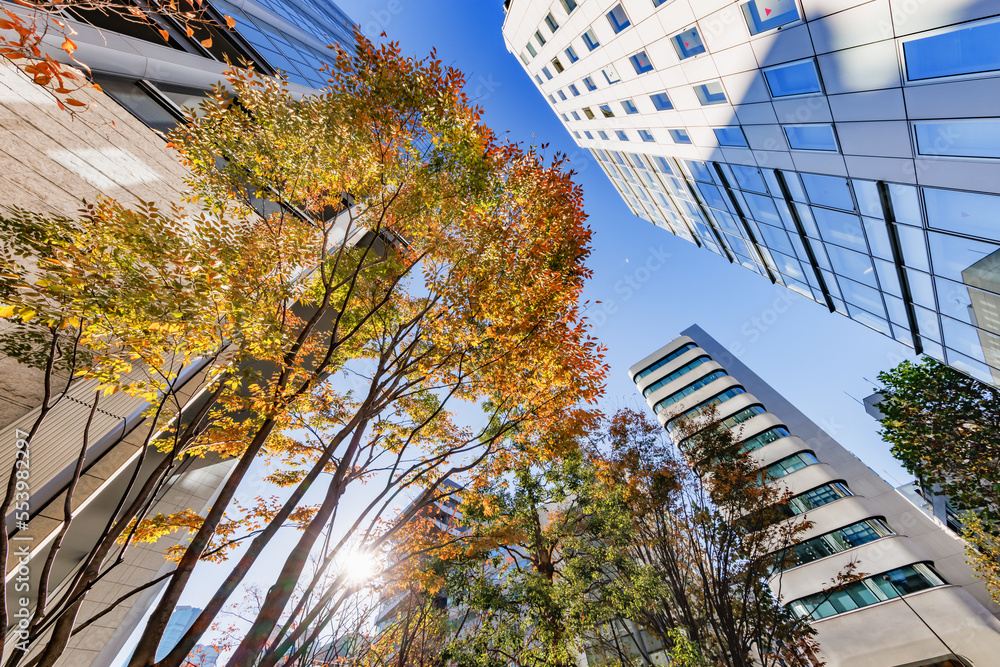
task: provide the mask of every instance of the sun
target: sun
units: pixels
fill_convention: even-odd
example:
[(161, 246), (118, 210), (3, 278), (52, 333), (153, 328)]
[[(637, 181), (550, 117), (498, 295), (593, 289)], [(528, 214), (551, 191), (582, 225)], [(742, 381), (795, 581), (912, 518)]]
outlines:
[(348, 554), (344, 562), (343, 571), (346, 575), (348, 581), (353, 584), (365, 584), (375, 577), (379, 571), (378, 555), (366, 550), (354, 550)]

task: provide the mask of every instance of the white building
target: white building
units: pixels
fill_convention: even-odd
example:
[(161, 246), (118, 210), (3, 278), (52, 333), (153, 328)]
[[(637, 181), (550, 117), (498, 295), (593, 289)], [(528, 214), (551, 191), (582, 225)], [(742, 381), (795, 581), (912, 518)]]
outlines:
[(982, 0), (507, 0), (503, 38), (581, 146), (590, 150), (635, 214), (907, 345), (985, 381), (1000, 382), (1000, 226), (994, 215), (1000, 208), (1000, 2)]
[[(811, 618), (827, 667), (983, 667), (1000, 664), (1000, 612), (965, 562), (963, 541), (921, 511), (701, 329), (694, 325), (679, 337), (631, 367), (628, 372), (662, 424), (670, 431), (674, 420), (712, 405), (775, 481), (795, 494), (787, 506), (798, 516), (805, 516), (814, 523), (791, 554), (792, 565), (772, 581), (772, 586), (797, 615)], [(865, 579), (827, 594), (831, 582), (852, 561)]]

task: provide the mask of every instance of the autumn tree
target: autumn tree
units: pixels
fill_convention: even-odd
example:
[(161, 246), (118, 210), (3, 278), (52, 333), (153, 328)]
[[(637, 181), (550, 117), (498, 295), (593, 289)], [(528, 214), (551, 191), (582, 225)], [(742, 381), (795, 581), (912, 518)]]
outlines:
[[(19, 210), (3, 216), (2, 314), (14, 325), (6, 335), (5, 352), (44, 370), (47, 384), (57, 371), (94, 385), (95, 393), (127, 392), (148, 402), (145, 441), (165, 454), (148, 475), (135, 468), (126, 495), (71, 581), (52, 602), (41, 596), (29, 633), (32, 654), (16, 649), (8, 663), (51, 666), (65, 650), (70, 638), (95, 620), (79, 618), (80, 607), (95, 583), (120, 564), (129, 544), (175, 529), (191, 531), (138, 643), (129, 665), (150, 666), (165, 625), (199, 560), (224, 558), (239, 544), (239, 556), (197, 620), (159, 667), (180, 666), (279, 531), (293, 530), (292, 546), (228, 665), (272, 665), (292, 659), (313, 642), (359, 590), (341, 564), (348, 549), (377, 550), (442, 494), (442, 482), (457, 474), (497, 476), (527, 455), (542, 460), (551, 453), (529, 443), (555, 419), (582, 429), (592, 421), (580, 404), (597, 398), (605, 370), (578, 308), (589, 249), (580, 193), (560, 156), (549, 162), (535, 151), (498, 140), (462, 92), (463, 76), (434, 58), (406, 59), (394, 43), (377, 48), (359, 35), (355, 52), (338, 52), (328, 90), (299, 99), (280, 81), (238, 69), (171, 139), (191, 173), (192, 199), (181, 208), (100, 200), (75, 219), (46, 217)], [(150, 507), (171, 472), (187, 456), (233, 457), (235, 465), (207, 515), (151, 516)], [(278, 497), (243, 509), (232, 502), (253, 461), (269, 459)], [(447, 406), (456, 401), (482, 403), (486, 425), (473, 429), (458, 422)], [(196, 364), (206, 389), (188, 406), (177, 397), (181, 378)], [(32, 429), (33, 436), (66, 394), (62, 386), (46, 387), (45, 404)], [(348, 489), (365, 484), (371, 491), (365, 504), (342, 505)], [(418, 489), (411, 509), (397, 514), (396, 500), (405, 489)], [(4, 513), (12, 501), (16, 468), (9, 477)], [(306, 492), (321, 491), (319, 505), (303, 505)], [(316, 593), (295, 598), (296, 586)]]
[(878, 407), (882, 414), (880, 435), (892, 446), (891, 452), (924, 486), (940, 489), (958, 509), (975, 516), (966, 515), (964, 534), (970, 544), (968, 555), (977, 572), (998, 600), (1000, 583), (995, 556), (997, 549), (996, 535), (1000, 534), (1000, 390), (972, 378), (929, 357), (918, 364), (906, 361), (878, 376), (883, 397)]

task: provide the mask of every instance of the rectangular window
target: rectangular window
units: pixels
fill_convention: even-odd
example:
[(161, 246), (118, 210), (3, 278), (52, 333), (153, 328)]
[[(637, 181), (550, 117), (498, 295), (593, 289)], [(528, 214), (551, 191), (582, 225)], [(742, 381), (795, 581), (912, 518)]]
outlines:
[(537, 73), (534, 77), (536, 81), (539, 86), (544, 85), (544, 83), (540, 76)]
[(974, 158), (1000, 158), (1000, 120), (983, 120), (981, 121), (927, 122), (914, 123), (918, 154), (925, 155)]
[(574, 119), (578, 121), (582, 119), (580, 117), (579, 115), (576, 111), (572, 111), (571, 114)]
[(563, 7), (567, 14), (570, 14), (577, 6), (577, 0), (560, 0)]
[(614, 84), (620, 82), (620, 78), (617, 73), (613, 65), (609, 65), (603, 69), (602, 68), (602, 73), (609, 85)]
[(674, 142), (678, 144), (691, 144), (692, 142), (688, 134), (685, 130), (679, 129), (672, 129), (667, 131)]
[(543, 36), (539, 30), (534, 33), (534, 35), (536, 39), (540, 46), (545, 46), (543, 45), (547, 42), (546, 41)]
[(653, 161), (654, 163), (661, 173), (668, 175), (673, 175), (673, 170), (670, 166), (666, 158), (659, 156), (653, 156)]
[(604, 116), (604, 117), (609, 118), (614, 117), (614, 114), (609, 105), (600, 105), (600, 109)]
[(628, 17), (620, 3), (619, 3), (606, 14), (608, 20), (612, 28), (616, 34), (626, 29), (630, 24)]
[(764, 75), (772, 96), (776, 98), (791, 96), (821, 93), (822, 88), (814, 59), (809, 59), (801, 61), (785, 64), (763, 70)]
[(670, 0), (653, 0), (653, 4), (654, 8), (665, 4)]
[(734, 127), (720, 128), (713, 129), (720, 146), (739, 147), (747, 147), (748, 145), (742, 129), (738, 126), (732, 126)]
[(726, 103), (727, 99), (720, 81), (715, 81), (704, 84), (693, 87), (700, 101), (703, 106)]
[(598, 133), (599, 137), (603, 140), (608, 140), (609, 138), (607, 134), (603, 130), (599, 130)]
[(658, 110), (672, 110), (673, 106), (666, 93), (657, 93), (649, 96), (654, 106)]
[(656, 142), (651, 132), (647, 130), (642, 129), (638, 131), (640, 137), (643, 142)]
[(620, 130), (616, 130), (615, 133), (617, 137), (620, 141), (629, 141), (627, 134), (624, 131)]
[(588, 138), (587, 139), (593, 140), (593, 136), (591, 132), (589, 131), (584, 131), (584, 135)]
[(551, 94), (550, 94), (547, 96), (551, 104), (555, 105), (556, 103), (556, 101), (553, 95)]
[(671, 42), (678, 56), (681, 60), (706, 52), (706, 48), (698, 32), (697, 28), (692, 28), (672, 37)]
[[(989, 194), (932, 188), (923, 188), (929, 227), (994, 240), (1000, 240), (1000, 228), (997, 224), (996, 213), (1000, 204), (1000, 197)], [(980, 259), (982, 254), (976, 255), (970, 246), (961, 256), (970, 258), (966, 265), (971, 264), (973, 259)], [(935, 268), (939, 270), (938, 261), (935, 257)]]
[(568, 59), (571, 64), (576, 62), (580, 59), (575, 50), (572, 46), (568, 46), (564, 51)]
[(839, 149), (832, 124), (812, 124), (810, 125), (784, 126), (784, 131), (791, 148), (795, 150), (810, 150), (835, 152)]
[(525, 51), (521, 51), (519, 55), (522, 61), (525, 66), (529, 65), (531, 59), (527, 56)]
[(561, 114), (562, 119), (566, 122), (569, 122), (569, 120), (568, 116), (564, 113)]
[(575, 84), (570, 84), (568, 87), (570, 91), (574, 97), (580, 95), (579, 91)]
[(941, 77), (983, 73), (1000, 70), (1000, 22), (991, 22), (902, 43), (908, 80), (915, 81)]
[(755, 35), (795, 21), (800, 18), (795, 0), (752, 0), (742, 6), (744, 15), (751, 34)]
[(556, 73), (562, 73), (565, 69), (562, 64), (557, 58), (553, 58), (551, 63), (556, 71)]
[(547, 80), (552, 80), (553, 76), (550, 71), (547, 67), (543, 67), (541, 71), (544, 76), (545, 76)]
[(555, 33), (559, 27), (559, 25), (556, 21), (550, 11), (545, 18), (545, 22), (551, 32)]
[(622, 100), (621, 104), (627, 115), (637, 114), (638, 110), (632, 100)]
[(595, 115), (589, 107), (583, 109), (583, 113), (587, 119), (592, 120), (595, 118)]
[(630, 61), (634, 68), (637, 74), (642, 74), (653, 70), (653, 66), (645, 51), (642, 51), (630, 57)]
[(564, 93), (561, 89), (557, 91), (557, 93), (561, 101), (565, 101), (568, 99), (565, 93)]
[(588, 91), (592, 91), (597, 90), (597, 87), (592, 78), (593, 77), (584, 77), (583, 82)]
[(600, 42), (599, 42), (593, 29), (588, 29), (584, 34), (583, 32), (582, 38), (589, 51), (593, 51), (600, 46)]
[(578, 139), (580, 139), (582, 138), (580, 134), (580, 132), (576, 131), (573, 132), (574, 136)]
[(530, 42), (526, 44), (526, 49), (530, 54), (533, 57), (537, 56), (537, 52), (533, 45)]

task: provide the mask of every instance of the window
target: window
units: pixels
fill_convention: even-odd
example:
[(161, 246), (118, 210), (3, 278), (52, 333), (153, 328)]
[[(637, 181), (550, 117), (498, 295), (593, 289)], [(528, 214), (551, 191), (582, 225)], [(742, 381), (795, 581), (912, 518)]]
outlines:
[(569, 119), (565, 113), (560, 114), (562, 118), (565, 122), (569, 122)]
[[(811, 203), (853, 212), (855, 209), (851, 191), (845, 178), (803, 173), (801, 175), (802, 181)], [(859, 228), (858, 233), (861, 243), (861, 249), (864, 250), (864, 241)], [(852, 223), (856, 223), (856, 218), (852, 217)]]
[(544, 20), (551, 32), (555, 33), (559, 27), (559, 25), (556, 21), (550, 11), (546, 16)]
[(578, 139), (580, 139), (582, 138), (580, 133), (579, 131), (575, 131), (573, 132), (574, 136)]
[(908, 80), (915, 81), (941, 77), (983, 73), (1000, 70), (1000, 49), (996, 48), (1000, 40), (1000, 22), (992, 22), (909, 41), (903, 43), (904, 60), (906, 67)]
[(550, 71), (547, 67), (543, 67), (541, 71), (544, 76), (545, 76), (547, 80), (552, 80), (553, 76)]
[(670, 0), (652, 0), (653, 4), (654, 7), (658, 7), (664, 4)]
[(605, 141), (609, 139), (607, 133), (602, 130), (599, 130), (598, 133), (600, 139), (605, 140)]
[(576, 62), (580, 59), (575, 50), (572, 46), (568, 46), (564, 51), (568, 59), (571, 64)]
[(884, 520), (872, 518), (852, 524), (797, 544), (788, 549), (780, 555), (779, 569), (787, 570), (801, 565), (872, 542), (881, 538), (895, 534)]
[(763, 474), (767, 480), (775, 480), (783, 477), (807, 466), (818, 464), (819, 461), (812, 452), (802, 452), (778, 461), (763, 470)]
[(545, 46), (543, 45), (547, 42), (546, 41), (543, 36), (539, 30), (534, 33), (534, 35), (536, 39), (540, 46)]
[(588, 91), (592, 91), (597, 90), (597, 87), (592, 78), (593, 77), (586, 77), (583, 79), (583, 83)]
[(620, 130), (616, 130), (615, 133), (617, 137), (620, 141), (629, 141), (627, 134), (624, 131)]
[(526, 44), (526, 49), (530, 54), (533, 57), (537, 56), (537, 51), (530, 42)]
[(738, 126), (713, 129), (720, 146), (739, 147), (747, 147), (748, 145), (742, 129)]
[(563, 7), (567, 14), (567, 15), (571, 13), (577, 6), (577, 0), (560, 0)]
[(562, 73), (565, 69), (557, 57), (550, 61), (557, 73)]
[(654, 106), (658, 110), (672, 110), (673, 106), (666, 93), (657, 93), (649, 96)]
[(730, 429), (754, 417), (765, 413), (767, 411), (760, 405), (753, 405), (721, 421), (721, 427)]
[(791, 602), (790, 607), (797, 617), (817, 620), (938, 586), (946, 583), (929, 563), (916, 563), (845, 585), (835, 591), (819, 593)]
[(925, 122), (914, 123), (918, 154), (925, 155), (955, 157), (1000, 159), (1000, 120), (981, 120), (979, 121)]
[(702, 105), (710, 105), (726, 103), (727, 99), (720, 81), (715, 81), (695, 86), (695, 91)]
[(582, 38), (589, 51), (593, 51), (600, 46), (600, 42), (598, 41), (595, 33), (592, 28), (586, 31), (582, 36)]
[(637, 131), (643, 142), (655, 142), (655, 138), (649, 130), (641, 129)]
[(519, 56), (525, 66), (529, 65), (530, 63), (530, 58), (527, 56), (525, 51), (521, 51), (523, 52), (520, 52)]
[(787, 504), (783, 505), (784, 513), (790, 516), (798, 515), (846, 497), (853, 495), (843, 482), (833, 482), (813, 489), (790, 499)]
[[(636, 384), (641, 379), (647, 376), (687, 352), (697, 347), (695, 343), (688, 343), (678, 349), (670, 353), (638, 372), (634, 377)], [(644, 391), (643, 397), (648, 396)]]
[(568, 99), (565, 93), (564, 93), (561, 89), (557, 91), (557, 93), (561, 101), (565, 101)]
[(755, 35), (795, 21), (799, 19), (799, 14), (794, 0), (752, 0), (742, 6), (743, 12), (751, 34)]
[[(955, 232), (1000, 241), (1000, 232), (996, 220), (996, 212), (1000, 197), (989, 194), (931, 188), (923, 188), (928, 224), (932, 228)], [(982, 250), (974, 251), (970, 245), (960, 256), (969, 258), (966, 267), (986, 254)], [(935, 267), (944, 263), (935, 258)], [(946, 263), (953, 264), (960, 254), (956, 253), (955, 259)]]
[(630, 24), (628, 17), (620, 3), (619, 3), (606, 14), (608, 20), (612, 28), (616, 34), (626, 29)]
[(571, 111), (571, 114), (575, 121), (576, 120), (578, 121), (581, 120), (581, 119), (579, 115), (576, 111)]
[(622, 106), (627, 115), (637, 114), (638, 110), (632, 100), (623, 100), (621, 103)]
[(585, 135), (587, 139), (593, 140), (594, 137), (590, 131), (584, 131), (584, 135)]
[[(746, 393), (745, 389), (741, 387), (731, 387), (721, 393), (674, 417), (666, 423), (666, 430), (672, 435), (680, 426), (681, 420), (688, 420), (696, 418), (713, 408), (739, 395)], [(692, 438), (686, 438), (681, 444), (682, 447), (689, 442)]]
[(536, 81), (539, 86), (543, 85), (544, 83), (540, 76), (537, 73), (534, 77)]
[(613, 65), (609, 65), (602, 69), (602, 73), (609, 85), (614, 84), (620, 82), (620, 78), (617, 73)]
[(604, 116), (604, 117), (609, 118), (614, 117), (614, 114), (611, 109), (609, 105), (600, 105), (600, 109)]
[(580, 95), (580, 93), (578, 89), (575, 84), (570, 84), (568, 87), (573, 96), (575, 97)]
[(786, 429), (782, 427), (775, 427), (755, 436), (745, 440), (741, 446), (741, 451), (747, 452), (754, 451), (781, 438), (790, 436), (790, 432)]
[(795, 150), (838, 151), (838, 146), (832, 125), (820, 124), (785, 126), (784, 131), (788, 140), (790, 147)]
[(555, 105), (556, 103), (555, 97), (551, 94), (550, 94), (547, 96), (551, 104)]
[(652, 156), (652, 160), (660, 172), (667, 175), (673, 175), (674, 172), (666, 158), (659, 156)]
[(688, 134), (685, 130), (677, 129), (668, 130), (668, 132), (674, 142), (678, 144), (691, 144), (692, 142)]
[[(663, 399), (657, 402), (653, 407), (654, 413), (658, 413), (664, 409), (720, 378), (728, 375), (725, 371), (719, 370), (711, 373)], [(649, 395), (644, 391), (644, 397)]]
[(808, 59), (764, 69), (763, 72), (772, 96), (776, 98), (791, 96), (821, 93), (822, 88), (814, 59)]
[(653, 70), (654, 68), (645, 51), (642, 51), (630, 57), (630, 61), (637, 74), (642, 74)]
[(706, 48), (696, 28), (692, 28), (672, 37), (671, 41), (679, 59), (683, 60), (705, 52)]
[(595, 117), (595, 115), (589, 107), (582, 110), (585, 116), (588, 120), (593, 120)]

